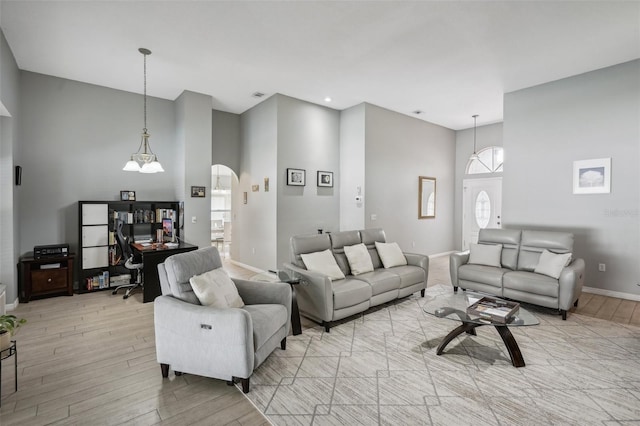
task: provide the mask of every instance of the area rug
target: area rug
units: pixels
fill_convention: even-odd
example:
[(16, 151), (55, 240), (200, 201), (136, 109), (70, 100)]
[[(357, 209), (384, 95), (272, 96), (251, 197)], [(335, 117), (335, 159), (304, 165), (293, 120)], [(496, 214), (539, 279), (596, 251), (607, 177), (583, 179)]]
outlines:
[[(511, 328), (520, 347), (527, 366), (520, 368), (513, 367), (503, 343), (495, 329), (489, 326), (476, 329), (478, 336), (462, 335), (449, 344), (442, 356), (436, 356), (435, 349), (444, 336), (457, 326), (456, 322), (427, 315), (420, 308), (426, 301), (417, 294), (370, 310), (361, 315), (347, 319), (326, 333), (321, 326), (305, 329), (302, 335), (288, 337), (286, 351), (278, 349), (252, 374), (250, 394), (245, 395), (276, 425), (600, 425), (640, 424), (640, 328), (601, 320), (570, 313), (566, 321), (551, 310), (527, 306), (540, 320), (540, 325)], [(451, 286), (440, 285), (428, 288), (427, 295), (452, 291)]]

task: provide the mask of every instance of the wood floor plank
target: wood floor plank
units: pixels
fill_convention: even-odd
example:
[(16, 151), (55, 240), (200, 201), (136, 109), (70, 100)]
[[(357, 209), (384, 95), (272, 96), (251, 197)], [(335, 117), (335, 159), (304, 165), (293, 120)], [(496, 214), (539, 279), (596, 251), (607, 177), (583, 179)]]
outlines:
[(599, 310), (596, 312), (595, 317), (600, 319), (609, 320), (613, 317), (620, 304), (622, 300), (615, 298), (606, 298), (603, 303)]
[(620, 303), (611, 318), (612, 321), (620, 323), (629, 324), (633, 314), (634, 309), (638, 303), (630, 300), (620, 300)]

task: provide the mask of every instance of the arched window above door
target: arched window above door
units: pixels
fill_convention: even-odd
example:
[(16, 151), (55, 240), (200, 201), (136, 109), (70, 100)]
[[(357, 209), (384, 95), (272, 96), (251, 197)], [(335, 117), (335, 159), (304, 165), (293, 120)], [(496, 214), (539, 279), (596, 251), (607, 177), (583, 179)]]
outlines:
[(466, 170), (466, 174), (475, 174), (498, 173), (503, 171), (503, 147), (492, 146), (483, 149), (478, 152), (477, 155), (472, 155), (467, 164)]

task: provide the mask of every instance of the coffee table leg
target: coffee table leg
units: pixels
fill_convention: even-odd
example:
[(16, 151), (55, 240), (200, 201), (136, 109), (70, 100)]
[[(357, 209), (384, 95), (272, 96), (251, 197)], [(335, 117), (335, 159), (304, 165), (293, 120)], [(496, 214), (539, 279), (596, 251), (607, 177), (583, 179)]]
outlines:
[(514, 367), (524, 367), (525, 363), (522, 354), (516, 341), (513, 335), (507, 326), (503, 326), (495, 325), (496, 330), (497, 330), (506, 346), (509, 353)]
[(456, 337), (461, 334), (465, 332), (475, 335), (475, 329), (479, 324), (464, 323), (450, 332), (442, 341), (439, 345), (436, 351), (437, 355), (441, 355), (448, 344)]

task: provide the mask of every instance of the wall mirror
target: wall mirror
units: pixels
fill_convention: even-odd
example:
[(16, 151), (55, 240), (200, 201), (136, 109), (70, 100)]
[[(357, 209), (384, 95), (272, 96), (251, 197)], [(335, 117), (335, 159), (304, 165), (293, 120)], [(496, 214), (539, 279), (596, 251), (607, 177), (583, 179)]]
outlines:
[(419, 211), (418, 218), (421, 219), (435, 218), (436, 192), (436, 179), (432, 177), (419, 176)]

